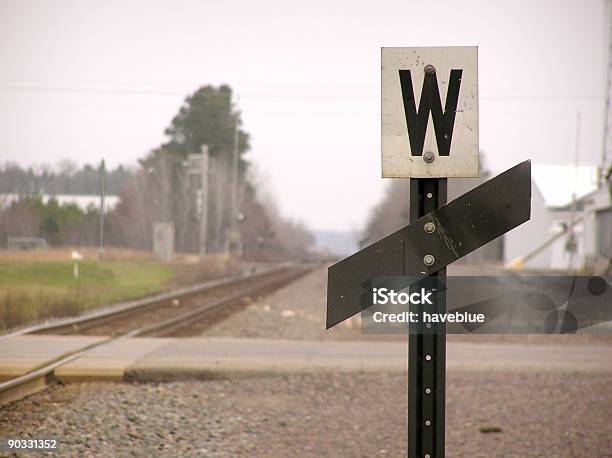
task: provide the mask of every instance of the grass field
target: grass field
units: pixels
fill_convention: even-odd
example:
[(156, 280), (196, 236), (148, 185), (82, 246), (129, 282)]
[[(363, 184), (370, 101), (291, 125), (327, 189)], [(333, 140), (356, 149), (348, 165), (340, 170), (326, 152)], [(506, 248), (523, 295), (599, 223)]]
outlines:
[(79, 276), (75, 279), (73, 263), (68, 250), (50, 250), (42, 252), (3, 252), (0, 256), (0, 329), (5, 329), (48, 318), (74, 315), (94, 306), (133, 298), (162, 290), (168, 287), (174, 276), (174, 267), (161, 263), (142, 253), (110, 252), (104, 261), (97, 261), (93, 251), (86, 254), (85, 259), (79, 262)]
[(156, 260), (150, 253), (116, 249), (106, 249), (103, 261), (97, 261), (97, 251), (91, 248), (78, 250), (84, 259), (79, 262), (79, 277), (75, 278), (71, 249), (56, 249), (37, 251), (0, 251), (0, 329), (7, 329), (48, 318), (76, 315), (89, 308), (142, 296), (174, 287), (208, 280), (236, 273), (237, 266), (231, 259), (221, 256), (209, 256), (202, 263), (196, 255), (177, 255), (176, 261), (171, 264), (165, 264)]

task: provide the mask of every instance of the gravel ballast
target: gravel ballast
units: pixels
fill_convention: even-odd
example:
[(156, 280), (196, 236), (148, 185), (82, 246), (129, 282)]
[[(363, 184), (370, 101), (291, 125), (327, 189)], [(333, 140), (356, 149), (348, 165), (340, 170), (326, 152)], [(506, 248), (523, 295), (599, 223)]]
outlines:
[[(0, 412), (3, 436), (52, 436), (60, 439), (60, 456), (268, 456), (335, 457), (406, 456), (406, 379), (404, 374), (357, 374), (282, 376), (240, 380), (185, 382), (145, 385), (92, 383), (58, 387), (3, 408)], [(493, 374), (454, 372), (448, 374), (447, 425), (447, 457), (603, 457), (612, 455), (612, 423), (607, 420), (612, 399), (612, 374)]]

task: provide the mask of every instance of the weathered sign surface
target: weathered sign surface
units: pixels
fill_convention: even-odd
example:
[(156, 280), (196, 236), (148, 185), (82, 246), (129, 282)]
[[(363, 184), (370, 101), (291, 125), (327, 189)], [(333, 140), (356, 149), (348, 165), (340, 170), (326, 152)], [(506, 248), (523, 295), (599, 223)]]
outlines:
[(381, 57), (382, 127), (382, 176), (387, 178), (400, 177), (422, 178), (477, 177), (479, 172), (478, 161), (478, 98), (477, 47), (429, 47), (425, 48), (382, 48)]

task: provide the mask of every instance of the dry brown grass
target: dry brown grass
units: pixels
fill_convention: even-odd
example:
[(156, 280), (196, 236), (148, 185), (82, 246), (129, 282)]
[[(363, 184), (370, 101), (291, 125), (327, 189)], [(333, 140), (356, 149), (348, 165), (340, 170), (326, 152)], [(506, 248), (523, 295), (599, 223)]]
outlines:
[(205, 256), (201, 261), (199, 256), (186, 254), (178, 254), (172, 264), (175, 275), (173, 281), (173, 286), (181, 286), (219, 278), (238, 273), (239, 269), (239, 265), (237, 261), (226, 255), (211, 255)]
[[(77, 251), (82, 255), (84, 260), (96, 260), (98, 255), (98, 249), (91, 247), (68, 247), (66, 248), (54, 248), (42, 250), (0, 250), (0, 262), (35, 262), (70, 261), (72, 252)], [(153, 258), (153, 254), (149, 252), (130, 250), (115, 248), (105, 248), (104, 255), (104, 260), (115, 261), (125, 261), (148, 260)]]
[[(72, 260), (71, 255), (73, 251), (77, 251), (83, 256), (83, 260), (98, 260), (98, 250), (94, 247), (65, 247), (63, 248), (53, 248), (42, 250), (0, 250), (0, 262), (37, 262), (68, 261)], [(195, 254), (183, 253), (176, 253), (174, 258), (171, 264), (182, 265), (191, 265), (196, 266), (200, 264), (207, 266), (207, 269), (215, 270), (220, 266), (226, 266), (233, 263), (231, 257), (227, 255), (216, 254), (208, 255), (201, 261), (200, 256)], [(113, 261), (126, 261), (149, 260), (154, 259), (153, 253), (146, 251), (131, 250), (119, 248), (107, 247), (104, 251), (104, 260)]]

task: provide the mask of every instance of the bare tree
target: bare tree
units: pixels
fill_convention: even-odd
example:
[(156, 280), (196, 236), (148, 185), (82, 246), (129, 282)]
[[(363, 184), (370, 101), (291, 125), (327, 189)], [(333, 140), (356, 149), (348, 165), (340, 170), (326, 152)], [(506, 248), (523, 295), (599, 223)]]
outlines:
[(7, 236), (21, 236), (32, 237), (39, 236), (41, 223), (39, 213), (30, 199), (19, 199), (11, 204), (10, 206), (0, 213), (0, 224), (4, 227)]

